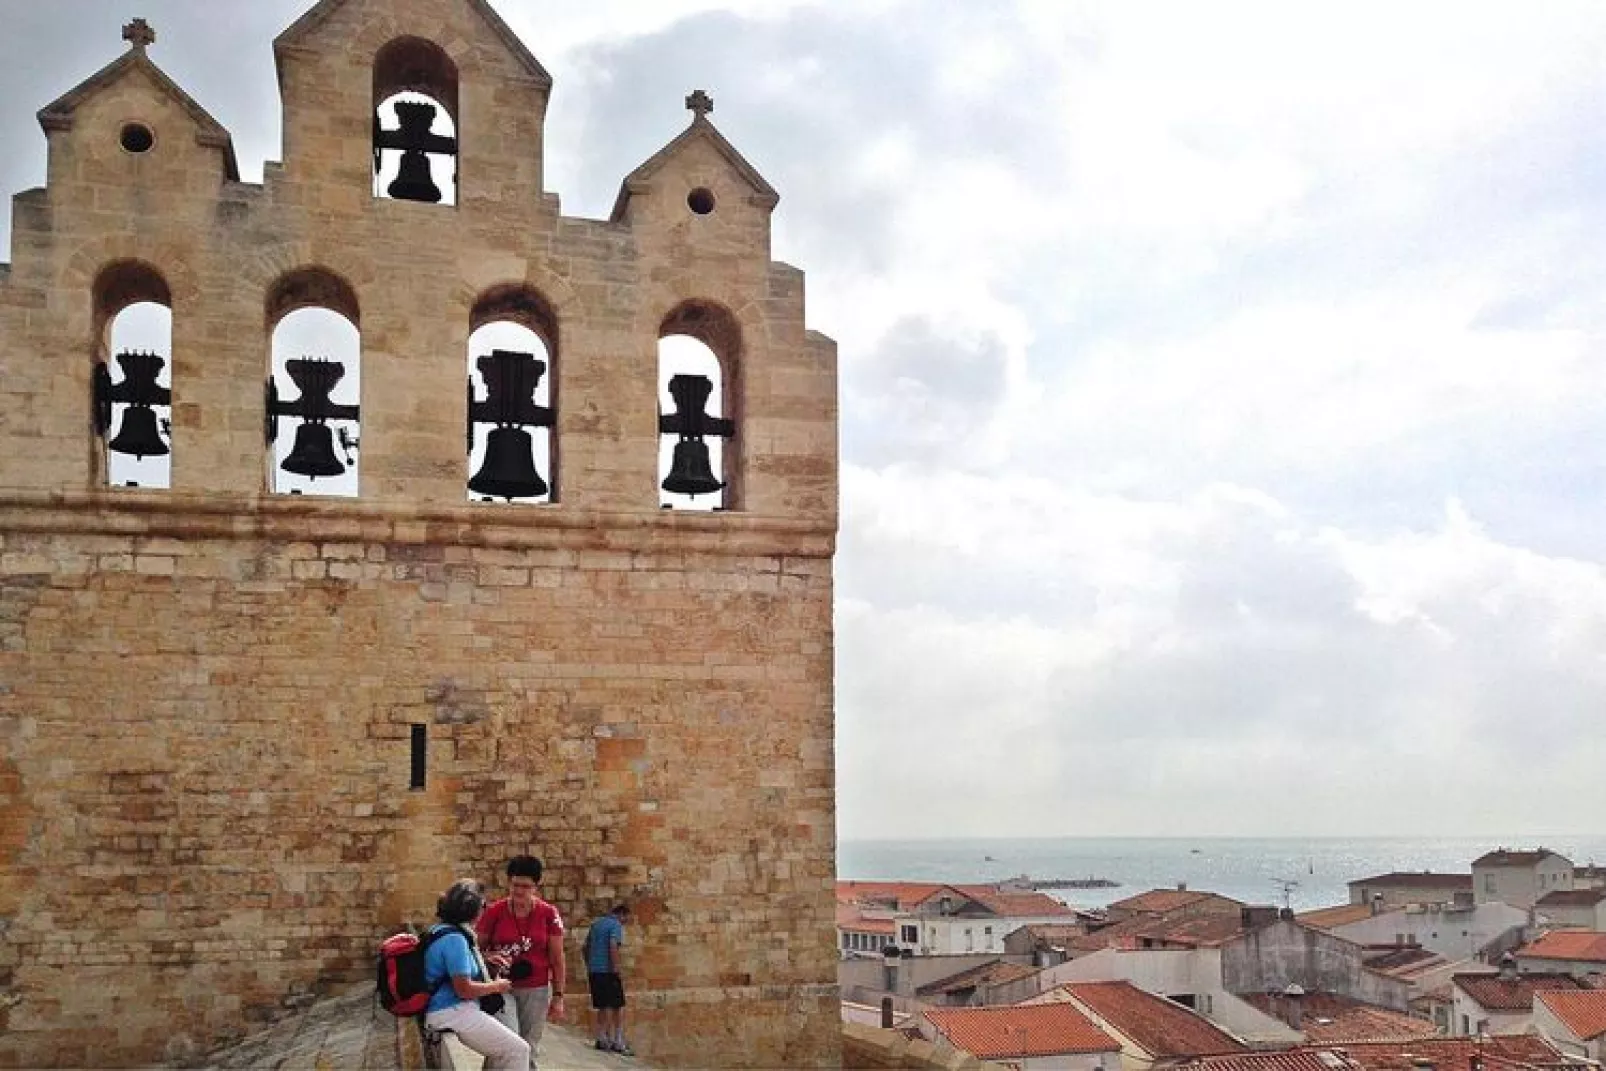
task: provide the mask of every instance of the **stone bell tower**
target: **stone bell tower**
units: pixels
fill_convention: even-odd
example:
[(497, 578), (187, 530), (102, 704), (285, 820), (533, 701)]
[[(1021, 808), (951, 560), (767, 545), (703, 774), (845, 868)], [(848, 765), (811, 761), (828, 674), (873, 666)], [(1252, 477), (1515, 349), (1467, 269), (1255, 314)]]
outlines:
[[(839, 1060), (833, 917), (832, 559), (837, 518), (835, 345), (805, 327), (803, 274), (769, 257), (776, 193), (711, 122), (711, 98), (693, 93), (688, 126), (624, 179), (610, 219), (567, 218), (541, 178), (549, 75), (484, 0), (321, 0), (273, 42), (283, 103), (283, 161), (267, 163), (261, 185), (239, 181), (230, 134), (156, 65), (153, 28), (129, 22), (124, 54), (38, 112), (48, 149), (48, 184), (14, 197), (12, 262), (0, 274), (0, 1066), (185, 1062), (278, 1016), (309, 995), (367, 977), (376, 940), (402, 923), (428, 921), (437, 891), (457, 875), (494, 882), (507, 855), (533, 851), (548, 862), (545, 892), (577, 929), (619, 900), (635, 906), (629, 963), (636, 1047), (655, 1064), (827, 1067)], [(667, 346), (690, 341), (704, 364), (671, 368)], [(127, 344), (127, 316), (149, 312), (157, 329)], [(571, 988), (583, 983), (577, 947), (570, 946)]]

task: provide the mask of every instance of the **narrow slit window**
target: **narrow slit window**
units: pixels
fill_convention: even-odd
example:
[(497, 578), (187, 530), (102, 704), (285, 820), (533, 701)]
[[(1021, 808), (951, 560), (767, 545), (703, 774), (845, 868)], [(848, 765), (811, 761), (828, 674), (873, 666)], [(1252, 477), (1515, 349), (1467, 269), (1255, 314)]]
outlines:
[(409, 785), (410, 790), (421, 790), (426, 787), (427, 773), (427, 726), (422, 724), (413, 724), (411, 728), (410, 776)]

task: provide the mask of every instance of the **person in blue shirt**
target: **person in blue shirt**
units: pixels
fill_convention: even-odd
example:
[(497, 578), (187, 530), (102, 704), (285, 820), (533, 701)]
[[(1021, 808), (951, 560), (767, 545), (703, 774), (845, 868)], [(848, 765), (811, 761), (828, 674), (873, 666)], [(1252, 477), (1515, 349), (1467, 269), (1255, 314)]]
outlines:
[(425, 1023), (430, 1029), (454, 1032), (465, 1046), (483, 1056), (485, 1071), (529, 1071), (530, 1049), (528, 1042), (480, 1007), (479, 999), (508, 993), (513, 984), (507, 979), (492, 979), (479, 953), (473, 927), (486, 905), (482, 886), (471, 879), (459, 879), (439, 898), (436, 912), (440, 922), (429, 930), (435, 937), (425, 953), (425, 982), (432, 994), (425, 1012)]
[(631, 913), (627, 904), (618, 904), (606, 915), (594, 921), (588, 932), (585, 947), (591, 1002), (596, 1016), (596, 1049), (627, 1055), (635, 1055), (624, 1041), (623, 1024), (625, 997), (620, 967), (619, 951), (623, 938), (623, 925)]

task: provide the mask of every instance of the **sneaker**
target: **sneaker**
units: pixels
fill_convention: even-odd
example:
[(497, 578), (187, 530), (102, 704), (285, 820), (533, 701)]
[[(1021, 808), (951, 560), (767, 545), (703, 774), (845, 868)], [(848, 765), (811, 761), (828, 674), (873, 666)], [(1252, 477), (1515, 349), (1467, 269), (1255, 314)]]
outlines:
[(613, 1051), (613, 1045), (601, 1038), (595, 1040), (595, 1048), (600, 1051)]
[(614, 1046), (611, 1051), (621, 1056), (632, 1057), (636, 1055), (632, 1049), (626, 1043), (621, 1043)]

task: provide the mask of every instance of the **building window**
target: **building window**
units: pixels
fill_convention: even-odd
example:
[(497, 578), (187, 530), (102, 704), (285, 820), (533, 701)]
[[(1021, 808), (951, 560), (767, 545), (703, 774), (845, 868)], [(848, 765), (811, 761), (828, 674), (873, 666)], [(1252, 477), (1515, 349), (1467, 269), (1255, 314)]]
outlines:
[(903, 925), (901, 928), (901, 939), (904, 944), (916, 944), (918, 941), (918, 927), (913, 925)]

